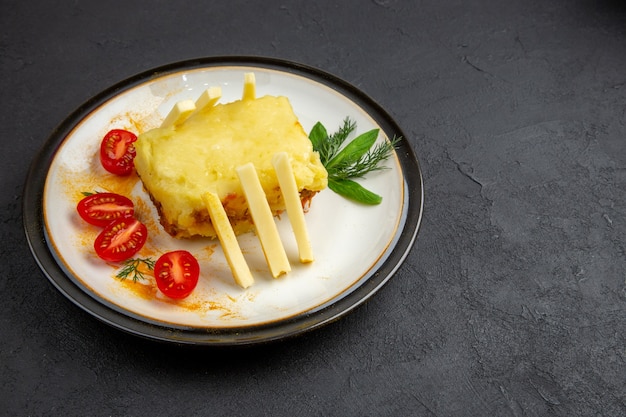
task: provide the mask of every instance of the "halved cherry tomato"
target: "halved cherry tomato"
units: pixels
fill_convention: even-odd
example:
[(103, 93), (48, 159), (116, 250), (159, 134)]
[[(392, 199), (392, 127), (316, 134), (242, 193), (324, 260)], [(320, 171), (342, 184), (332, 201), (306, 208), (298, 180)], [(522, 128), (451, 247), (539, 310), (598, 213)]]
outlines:
[(83, 220), (90, 224), (101, 227), (105, 227), (114, 220), (125, 217), (132, 217), (134, 214), (134, 205), (132, 201), (126, 197), (115, 193), (96, 193), (82, 199), (77, 206), (78, 213)]
[(174, 299), (181, 299), (187, 297), (194, 289), (198, 282), (200, 270), (198, 262), (192, 254), (184, 250), (179, 250), (163, 254), (156, 262), (154, 268), (154, 274), (158, 288), (165, 295)]
[(137, 136), (133, 133), (122, 129), (114, 129), (107, 133), (101, 142), (100, 153), (100, 159), (103, 166), (107, 171), (117, 175), (129, 175), (133, 169), (133, 163), (136, 153), (133, 143), (137, 140)]
[(123, 261), (132, 257), (142, 248), (146, 241), (148, 233), (146, 226), (133, 217), (126, 217), (114, 221), (107, 225), (96, 238), (94, 244), (94, 248), (98, 256), (105, 261), (116, 262)]

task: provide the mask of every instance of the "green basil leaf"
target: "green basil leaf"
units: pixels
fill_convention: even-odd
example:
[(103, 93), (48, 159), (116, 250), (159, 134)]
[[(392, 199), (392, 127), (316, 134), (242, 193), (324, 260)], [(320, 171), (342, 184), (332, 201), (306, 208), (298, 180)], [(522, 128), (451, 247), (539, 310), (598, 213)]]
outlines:
[(336, 166), (348, 166), (357, 162), (362, 156), (368, 152), (378, 138), (379, 129), (373, 129), (358, 136), (350, 142), (334, 157), (327, 163), (326, 168), (327, 170), (331, 170)]
[(322, 148), (324, 142), (328, 140), (328, 134), (326, 128), (318, 121), (313, 127), (309, 134), (309, 139), (311, 140), (314, 150), (319, 152)]
[(342, 196), (367, 205), (376, 205), (381, 203), (382, 197), (366, 189), (358, 183), (354, 181), (346, 179), (340, 179), (328, 178), (328, 187), (336, 193)]

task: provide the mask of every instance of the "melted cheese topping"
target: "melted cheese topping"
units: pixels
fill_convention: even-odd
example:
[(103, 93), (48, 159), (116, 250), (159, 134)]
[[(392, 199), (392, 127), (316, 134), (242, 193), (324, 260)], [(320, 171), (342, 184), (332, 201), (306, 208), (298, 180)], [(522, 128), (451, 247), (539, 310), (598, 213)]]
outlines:
[(265, 96), (257, 99), (245, 99), (225, 104), (219, 104), (199, 109), (181, 124), (151, 130), (140, 135), (135, 145), (137, 152), (135, 167), (145, 187), (160, 208), (161, 223), (173, 226), (175, 236), (182, 237), (197, 235), (216, 237), (201, 195), (213, 189), (224, 205), (229, 218), (236, 223), (236, 219), (247, 217), (247, 206), (235, 168), (250, 162), (256, 167), (262, 186), (274, 215), (285, 209), (271, 158), (278, 152), (286, 152), (289, 156), (298, 190), (320, 191), (327, 186), (327, 173), (286, 97)]

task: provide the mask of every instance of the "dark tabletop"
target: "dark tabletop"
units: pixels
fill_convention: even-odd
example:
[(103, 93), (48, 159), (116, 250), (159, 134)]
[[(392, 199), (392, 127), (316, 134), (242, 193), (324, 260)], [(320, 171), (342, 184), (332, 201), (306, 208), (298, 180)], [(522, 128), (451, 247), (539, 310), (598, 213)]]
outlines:
[[(625, 416), (626, 406), (626, 5), (617, 0), (344, 1), (202, 1), (38, 2), (4, 0), (0, 2), (0, 135), (2, 142), (1, 247), (3, 273), (0, 282), (0, 414), (10, 416), (78, 415), (111, 416), (237, 415), (268, 416)], [(263, 56), (293, 61), (326, 71), (356, 86), (386, 109), (406, 133), (423, 171), (425, 199), (423, 220), (415, 245), (393, 278), (370, 300), (339, 321), (287, 341), (245, 348), (193, 348), (147, 341), (107, 326), (68, 301), (46, 278), (31, 255), (22, 226), (22, 193), (30, 163), (58, 124), (86, 100), (127, 77), (169, 63), (203, 56)]]

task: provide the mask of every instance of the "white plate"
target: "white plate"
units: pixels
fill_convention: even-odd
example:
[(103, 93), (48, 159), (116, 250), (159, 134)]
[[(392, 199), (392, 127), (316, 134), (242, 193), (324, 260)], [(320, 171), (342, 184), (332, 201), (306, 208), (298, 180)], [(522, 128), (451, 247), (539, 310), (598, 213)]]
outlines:
[[(80, 307), (117, 328), (150, 338), (193, 344), (243, 344), (272, 340), (300, 333), (340, 317), (365, 300), (390, 278), (406, 255), (416, 236), (422, 213), (422, 181), (418, 163), (404, 139), (384, 170), (368, 176), (362, 184), (384, 197), (380, 206), (364, 206), (347, 200), (326, 189), (316, 196), (306, 217), (316, 260), (310, 264), (299, 264), (292, 231), (286, 214), (276, 221), (292, 266), (292, 272), (277, 279), (271, 278), (257, 237), (251, 233), (238, 237), (256, 283), (245, 291), (235, 284), (218, 242), (207, 239), (180, 240), (171, 237), (160, 227), (155, 209), (136, 176), (124, 179), (108, 174), (100, 167), (97, 155), (101, 139), (109, 129), (122, 128), (138, 133), (157, 126), (176, 101), (196, 98), (208, 87), (221, 86), (221, 104), (241, 98), (244, 72), (255, 72), (258, 95), (282, 95), (289, 98), (296, 114), (307, 133), (318, 120), (333, 132), (347, 116), (357, 122), (357, 133), (379, 127), (381, 141), (404, 135), (384, 111), (357, 89), (330, 75), (298, 64), (263, 58), (208, 58), (173, 64), (138, 75), (115, 86), (95, 97), (69, 117), (52, 135), (33, 164), (26, 187), (24, 207), (26, 230), (33, 253), (53, 284)], [(197, 289), (185, 300), (174, 302), (158, 292), (152, 278), (136, 283), (115, 278), (118, 268), (102, 261), (95, 255), (92, 244), (98, 229), (84, 223), (75, 212), (82, 191), (105, 190), (127, 195), (137, 204), (138, 216), (148, 224), (150, 240), (137, 256), (155, 258), (168, 250), (185, 249), (197, 256), (201, 266), (201, 275)]]

